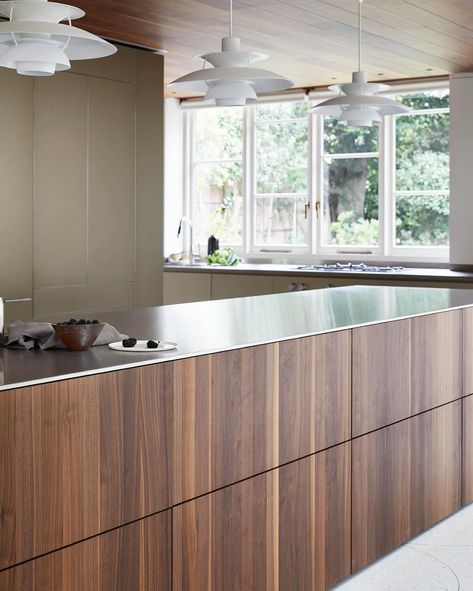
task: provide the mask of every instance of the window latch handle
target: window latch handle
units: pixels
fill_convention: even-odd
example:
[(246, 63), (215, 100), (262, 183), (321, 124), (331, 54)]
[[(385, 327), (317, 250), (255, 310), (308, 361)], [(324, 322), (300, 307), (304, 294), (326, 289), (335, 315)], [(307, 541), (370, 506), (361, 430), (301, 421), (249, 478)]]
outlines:
[(319, 216), (321, 205), (320, 201), (317, 201), (316, 204), (315, 208), (316, 210), (316, 218), (319, 219)]
[(306, 202), (304, 208), (304, 216), (306, 220), (308, 217), (308, 211), (309, 211), (311, 206), (310, 202)]

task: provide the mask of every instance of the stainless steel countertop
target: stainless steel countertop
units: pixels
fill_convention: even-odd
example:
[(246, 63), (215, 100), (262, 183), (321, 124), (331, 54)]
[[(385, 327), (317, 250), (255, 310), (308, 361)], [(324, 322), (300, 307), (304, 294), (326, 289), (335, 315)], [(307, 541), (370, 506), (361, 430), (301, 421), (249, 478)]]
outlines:
[(84, 352), (0, 349), (0, 391), (14, 388), (190, 357), (249, 346), (346, 329), (362, 325), (383, 322), (473, 305), (473, 289), (455, 289), (372, 286), (348, 286), (329, 289), (148, 308), (100, 314), (100, 319), (109, 322), (122, 332), (138, 338), (157, 338), (179, 343), (177, 350), (164, 353), (125, 353), (110, 350), (107, 346), (96, 347)]
[[(308, 269), (297, 269), (303, 264), (272, 264), (242, 263), (236, 266), (229, 267), (217, 265), (199, 264), (194, 265), (173, 263), (165, 263), (164, 272), (213, 273), (275, 275), (307, 277), (341, 278), (353, 280), (368, 279), (384, 280), (389, 281), (395, 280), (416, 281), (437, 281), (448, 282), (473, 283), (473, 273), (453, 271), (447, 268), (427, 268), (407, 267), (401, 271), (386, 272), (366, 271), (362, 272), (353, 270), (347, 271), (336, 270), (324, 271)], [(382, 263), (383, 266), (391, 263)]]

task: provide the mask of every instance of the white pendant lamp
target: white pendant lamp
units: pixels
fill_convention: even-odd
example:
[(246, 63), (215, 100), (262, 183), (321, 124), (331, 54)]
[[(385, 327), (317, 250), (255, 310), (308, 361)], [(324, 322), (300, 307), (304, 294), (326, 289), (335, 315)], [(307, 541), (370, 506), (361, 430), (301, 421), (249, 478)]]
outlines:
[[(267, 58), (266, 54), (242, 52), (240, 48), (240, 39), (233, 36), (232, 17), (232, 0), (229, 0), (229, 36), (222, 39), (222, 51), (200, 55), (195, 58), (203, 61), (203, 68), (179, 78), (167, 85), (174, 90), (199, 93), (205, 93), (205, 100), (214, 100), (217, 106), (243, 106), (248, 103), (256, 101), (258, 92), (276, 92), (292, 87), (294, 83), (286, 78), (275, 73), (262, 69), (252, 67), (253, 63)], [(207, 63), (211, 65), (211, 68), (205, 68)]]
[(364, 0), (358, 0), (358, 71), (352, 73), (352, 83), (330, 86), (329, 89), (341, 93), (338, 97), (327, 100), (311, 108), (311, 112), (328, 116), (337, 117), (339, 123), (355, 127), (370, 127), (375, 123), (379, 123), (383, 116), (408, 112), (410, 108), (394, 100), (378, 95), (379, 92), (388, 90), (390, 86), (385, 84), (369, 83), (367, 73), (361, 70), (361, 5)]
[[(71, 20), (83, 17), (85, 13), (81, 10), (72, 6), (43, 0), (10, 0), (0, 2), (0, 17), (9, 18), (9, 22), (0, 22), (0, 66), (14, 69), (20, 74), (34, 76), (51, 76), (57, 71), (70, 70), (70, 60), (99, 58), (111, 55), (117, 51), (116, 47), (97, 36), (70, 25)], [(65, 19), (70, 24), (59, 24)]]

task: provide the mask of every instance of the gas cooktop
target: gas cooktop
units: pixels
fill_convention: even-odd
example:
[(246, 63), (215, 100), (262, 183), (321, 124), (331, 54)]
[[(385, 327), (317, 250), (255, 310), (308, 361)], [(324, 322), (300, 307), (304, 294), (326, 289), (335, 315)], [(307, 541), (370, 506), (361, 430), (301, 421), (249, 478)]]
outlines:
[(365, 272), (382, 272), (386, 273), (403, 271), (406, 267), (398, 266), (387, 266), (367, 265), (364, 263), (355, 264), (351, 263), (335, 263), (333, 264), (324, 264), (302, 265), (297, 267), (298, 270), (332, 271)]

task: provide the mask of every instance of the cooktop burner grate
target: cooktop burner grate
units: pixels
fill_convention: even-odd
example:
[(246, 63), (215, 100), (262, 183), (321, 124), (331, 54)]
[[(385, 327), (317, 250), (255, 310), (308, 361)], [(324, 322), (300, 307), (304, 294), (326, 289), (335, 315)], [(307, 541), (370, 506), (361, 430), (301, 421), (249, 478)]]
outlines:
[(302, 270), (331, 271), (340, 271), (363, 272), (381, 272), (386, 273), (403, 271), (406, 267), (398, 266), (389, 266), (367, 265), (364, 263), (355, 264), (351, 263), (336, 263), (332, 264), (315, 264), (298, 266), (297, 269)]

